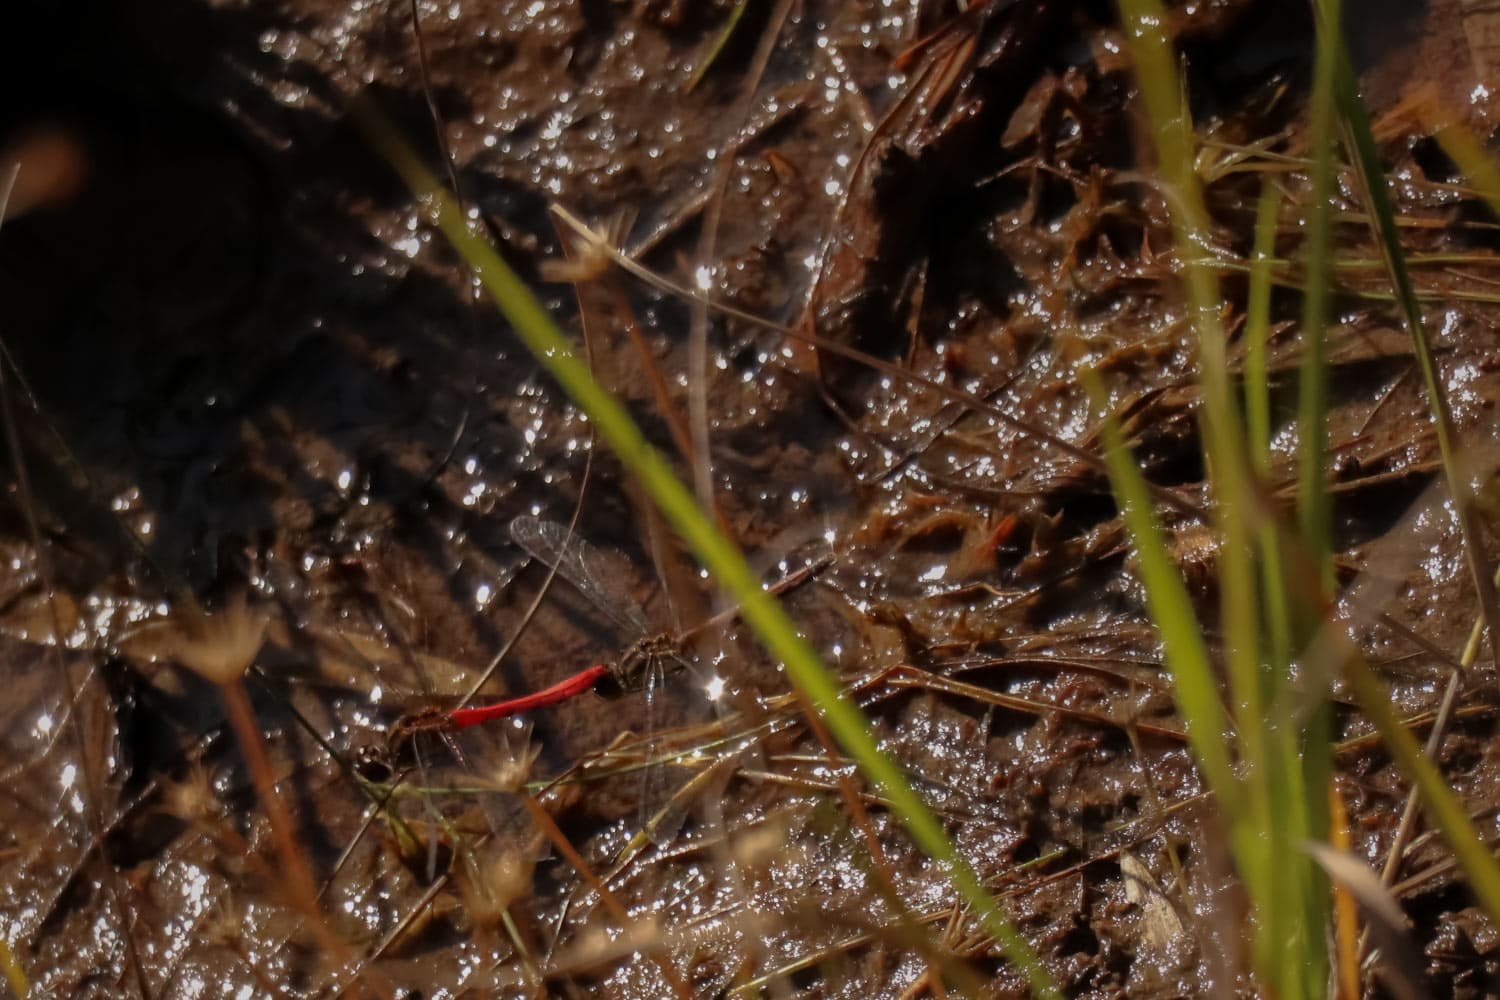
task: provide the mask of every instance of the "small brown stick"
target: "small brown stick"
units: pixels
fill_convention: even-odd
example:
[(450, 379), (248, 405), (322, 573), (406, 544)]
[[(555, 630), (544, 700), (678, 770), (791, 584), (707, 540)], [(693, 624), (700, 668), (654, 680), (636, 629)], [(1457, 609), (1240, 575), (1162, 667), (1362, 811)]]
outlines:
[[(632, 922), (624, 906), (593, 870), (586, 860), (577, 851), (549, 813), (531, 793), (523, 789), (517, 795), (533, 822), (574, 869), (599, 896), (604, 905), (623, 929)], [(691, 1000), (691, 990), (673, 965), (664, 948), (658, 947), (646, 952), (658, 966), (678, 1000)]]
[[(623, 252), (630, 258), (639, 259), (648, 255), (703, 211), (715, 194), (714, 184), (709, 183), (695, 192), (675, 210), (672, 216), (662, 221), (652, 230)], [(742, 130), (733, 149), (728, 152), (731, 156), (802, 109), (810, 88), (803, 88), (784, 99), (778, 99), (772, 111)]]
[[(1026, 421), (970, 392), (832, 340), (770, 320), (734, 306), (715, 301), (705, 294), (673, 282), (622, 253), (605, 238), (560, 205), (554, 203), (551, 210), (592, 248), (609, 256), (617, 266), (654, 287), (687, 300), (701, 299), (723, 314), (866, 366), (902, 381), (925, 388), (941, 396), (963, 404), (1026, 436), (1045, 443), (1099, 471), (1108, 473), (1103, 458), (1096, 453)], [(1202, 518), (1203, 512), (1199, 506), (1177, 490), (1148, 483), (1152, 497), (1194, 518)]]
[(1383, 392), (1355, 432), (1356, 437), (1363, 436), (1370, 424), (1385, 405), (1392, 397), (1397, 389), (1403, 384), (1415, 369), (1413, 365), (1409, 364), (1399, 375)]
[(297, 846), (291, 819), (278, 793), (251, 704), (241, 678), (237, 676), (218, 685), (231, 726), (235, 733), (258, 796), (266, 813), (284, 868), (281, 874), (287, 881), (287, 888), (296, 906), (313, 925), (314, 930), (325, 948), (342, 964), (352, 956), (347, 946), (327, 925), (317, 901), (318, 894), (305, 858)]
[[(708, 418), (708, 308), (703, 302), (695, 301), (691, 304), (688, 350), (688, 369), (690, 445), (686, 453), (691, 464), (693, 485), (701, 508), (718, 511), (713, 485)], [(719, 149), (696, 251), (695, 274), (707, 274), (715, 257), (721, 210), (734, 158), (731, 148)], [(792, 6), (792, 0), (778, 0), (759, 41), (743, 84), (742, 93), (729, 113), (733, 121), (742, 121), (748, 117), (749, 108)]]
[(1052, 712), (1074, 720), (1121, 730), (1129, 726), (1143, 734), (1177, 743), (1186, 743), (1186, 734), (1173, 728), (1135, 720), (1129, 722), (1116, 719), (1102, 713), (1008, 695), (934, 674), (911, 665), (903, 664), (888, 668), (886, 682), (892, 688), (913, 687), (957, 695), (1025, 714), (1040, 717)]
[(603, 277), (602, 285), (611, 297), (616, 316), (629, 338), (651, 387), (658, 413), (666, 423), (676, 448), (685, 462), (696, 465), (697, 460), (693, 438), (683, 417), (672, 399), (670, 389), (635, 318), (634, 312), (618, 281), (609, 275)]
[[(57, 606), (55, 580), (37, 515), (24, 453), (3, 364), (0, 364), (0, 412), (3, 416), (6, 445), (10, 452), (23, 518), (36, 555), (38, 574), (46, 593), (53, 638), (60, 641), (63, 635), (62, 616)], [(106, 866), (105, 890), (120, 921), (126, 945), (127, 964), (137, 991), (142, 998), (151, 996), (141, 962), (133, 916), (125, 900), (118, 871), (113, 864)], [(78, 749), (83, 780), (81, 786), (86, 809), (98, 830), (104, 828), (104, 814), (98, 791), (103, 784), (78, 714), (70, 714), (72, 732)], [(46, 656), (51, 660), (54, 674), (62, 677), (67, 688), (69, 704), (77, 704), (79, 696), (71, 673), (65, 668), (55, 643), (49, 644)], [(0, 180), (0, 225), (4, 221), (21, 165), (15, 162)], [(0, 343), (8, 358), (9, 349)]]
[[(800, 688), (793, 688), (806, 723), (823, 750), (826, 765), (835, 776), (841, 798), (864, 838), (877, 893), (894, 910), (899, 925), (908, 932), (916, 932), (918, 925), (912, 921), (913, 915), (896, 890), (894, 879), (863, 801), (850, 775), (846, 760), (839, 752), (821, 717), (805, 697)], [(935, 980), (940, 979), (935, 958), (938, 950), (925, 940), (918, 945), (928, 964), (923, 976)]]
[[(451, 871), (444, 873), (432, 883), (413, 907), (386, 935), (375, 947), (354, 969), (354, 982), (358, 981), (365, 969), (398, 941), (411, 925), (435, 900), (452, 878)], [(343, 995), (348, 987), (347, 983), (332, 993), (335, 1000)]]

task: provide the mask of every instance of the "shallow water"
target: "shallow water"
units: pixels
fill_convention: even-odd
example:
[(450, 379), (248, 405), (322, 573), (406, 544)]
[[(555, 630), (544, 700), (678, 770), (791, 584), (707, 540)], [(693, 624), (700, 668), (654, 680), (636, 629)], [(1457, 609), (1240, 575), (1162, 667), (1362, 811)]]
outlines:
[[(72, 23), (41, 13), (31, 37), (71, 37), (55, 79), (3, 125), (59, 124), (87, 149), (91, 182), (74, 201), (17, 219), (0, 233), (0, 319), (36, 398), (12, 401), (34, 502), (12, 489), (0, 533), (12, 574), (0, 601), (2, 930), (43, 995), (726, 995), (903, 996), (941, 948), (998, 996), (1022, 988), (870, 789), (810, 733), (777, 668), (738, 627), (705, 641), (654, 711), (661, 739), (643, 743), (644, 699), (583, 697), (465, 746), (471, 769), (455, 772), (440, 741), (402, 778), (356, 770), (402, 713), (461, 693), (517, 630), (545, 578), (506, 529), (520, 513), (576, 523), (658, 628), (687, 625), (715, 604), (681, 554), (654, 546), (636, 495), (582, 418), (487, 307), (472, 304), (463, 270), (344, 118), (351, 96), (371, 96), (442, 171), (406, 5), (295, 0), (279, 5), (184, 1)], [(690, 306), (650, 288), (540, 284), (540, 263), (562, 252), (545, 207), (553, 199), (599, 224), (626, 210), (643, 262), (778, 323), (798, 320), (846, 226), (885, 235), (856, 311), (821, 310), (821, 331), (971, 393), (1026, 424), (1091, 448), (1092, 422), (1074, 368), (1098, 361), (1149, 476), (1202, 503), (1187, 335), (1173, 287), (1163, 205), (1133, 170), (1127, 76), (1114, 29), (1085, 12), (1047, 28), (1035, 70), (1007, 91), (989, 82), (994, 128), (955, 151), (918, 129), (902, 133), (933, 177), (902, 193), (860, 183), (867, 143), (897, 120), (912, 81), (892, 60), (938, 23), (922, 5), (805, 4), (788, 20), (754, 94), (742, 94), (767, 14), (751, 12), (695, 88), (726, 8), (539, 2), (417, 4), (436, 104), (464, 202), (571, 333), (587, 332), (595, 367), (665, 450), (675, 439), (620, 317), (628, 304), (675, 408), (688, 412)], [(719, 514), (768, 581), (830, 548), (835, 562), (786, 604), (1057, 978), (1074, 994), (1168, 996), (1233, 986), (1235, 895), (1177, 720), (1113, 504), (1100, 473), (1015, 426), (906, 381), (815, 360), (740, 320), (712, 321), (704, 385)], [(1432, 484), (1436, 451), (1406, 340), (1386, 306), (1349, 295), (1333, 335), (1339, 533), (1349, 577), (1364, 571), (1370, 604), (1445, 651), (1459, 650), (1475, 610), (1454, 526)], [(273, 775), (316, 883), (324, 935), (296, 909), (278, 850), (214, 687), (178, 667), (188, 606), (248, 593), (269, 623), (250, 689)], [(1183, 24), (1206, 134), (1237, 142), (1296, 120), (1299, 50), (1243, 60), (1239, 31), (1264, 34), (1264, 5), (1226, 3)], [(626, 637), (559, 580), (497, 670), (493, 694), (529, 691), (620, 653)], [(1463, 298), (1478, 278), (1434, 269), (1420, 280), (1452, 297), (1431, 307), (1460, 429), (1482, 457), (1496, 390), (1488, 304)], [(1492, 230), (1466, 224), (1423, 143), (1394, 126), (1387, 149), (1417, 250), (1491, 249)], [(1438, 877), (1408, 897), (1415, 933), (1452, 996), (1489, 973), (1460, 889)], [(1343, 759), (1360, 852), (1375, 859), (1395, 823), (1403, 787), (1382, 756), (1353, 749)], [(1496, 800), (1489, 717), (1473, 716), (1447, 738), (1440, 758), (1473, 808)], [(1432, 707), (1444, 681), (1439, 661), (1387, 628), (1367, 636), (1410, 712)], [(688, 819), (664, 847), (640, 839), (638, 764), (666, 755)], [(1125, 851), (1163, 885), (1183, 928), (1174, 941), (1155, 937), (1120, 871)], [(1211, 619), (1214, 546), (1187, 515), (1173, 525), (1175, 552)], [(1211, 204), (1237, 252), (1256, 187), (1230, 176), (1211, 189)], [(609, 891), (604, 899), (514, 793), (525, 776), (540, 809)], [(699, 261), (702, 194), (723, 183), (711, 259)], [(839, 327), (874, 301), (885, 325)], [(1274, 366), (1296, 363), (1287, 332), (1272, 343)], [(1296, 384), (1278, 379), (1278, 415), (1289, 415)], [(45, 533), (45, 561), (26, 526), (29, 509)], [(707, 706), (701, 682), (722, 677), (720, 703)], [(1372, 255), (1349, 226), (1349, 256)]]

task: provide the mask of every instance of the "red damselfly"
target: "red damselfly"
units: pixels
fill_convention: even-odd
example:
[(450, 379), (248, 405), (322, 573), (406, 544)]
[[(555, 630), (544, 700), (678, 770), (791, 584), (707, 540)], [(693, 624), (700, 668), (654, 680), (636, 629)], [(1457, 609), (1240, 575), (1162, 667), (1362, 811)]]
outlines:
[(669, 667), (681, 667), (681, 641), (666, 633), (650, 634), (646, 617), (633, 600), (604, 582), (608, 576), (599, 552), (558, 523), (523, 515), (512, 521), (510, 530), (514, 542), (535, 559), (551, 567), (619, 628), (637, 639), (616, 662), (594, 664), (548, 687), (527, 694), (484, 705), (424, 709), (402, 718), (392, 733), (398, 738), (420, 731), (444, 731), (461, 729), (555, 705), (594, 689), (607, 696), (644, 690), (653, 697), (660, 675)]
[[(640, 805), (643, 818), (655, 816), (657, 808), (668, 798), (665, 773), (650, 742), (656, 738), (656, 720), (666, 676), (685, 667), (684, 644), (703, 629), (724, 623), (736, 613), (731, 610), (679, 634), (649, 631), (648, 620), (635, 601), (605, 581), (612, 578), (603, 555), (560, 524), (524, 515), (511, 522), (512, 540), (537, 561), (552, 568), (622, 632), (636, 639), (615, 662), (593, 664), (545, 688), (488, 704), (450, 708), (429, 707), (402, 717), (392, 730), (393, 741), (403, 742), (419, 732), (449, 733), (559, 704), (591, 690), (608, 697), (637, 692), (644, 694), (647, 767), (643, 768)], [(823, 563), (811, 563), (779, 580), (771, 589), (776, 593), (801, 583), (820, 568)], [(651, 826), (653, 840), (669, 839), (675, 832), (675, 824), (657, 822)]]

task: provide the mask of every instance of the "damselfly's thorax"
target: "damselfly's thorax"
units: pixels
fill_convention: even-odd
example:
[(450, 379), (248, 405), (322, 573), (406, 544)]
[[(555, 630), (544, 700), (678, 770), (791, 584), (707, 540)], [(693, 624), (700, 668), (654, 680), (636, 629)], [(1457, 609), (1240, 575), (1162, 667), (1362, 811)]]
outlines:
[(448, 713), (435, 707), (426, 707), (402, 716), (389, 730), (385, 750), (389, 761), (401, 761), (409, 756), (413, 737), (418, 733), (443, 731), (451, 725)]
[(653, 673), (663, 674), (682, 666), (679, 642), (668, 633), (656, 633), (642, 638), (634, 643), (611, 668), (610, 674), (597, 685), (596, 691), (606, 697), (640, 691), (646, 688)]

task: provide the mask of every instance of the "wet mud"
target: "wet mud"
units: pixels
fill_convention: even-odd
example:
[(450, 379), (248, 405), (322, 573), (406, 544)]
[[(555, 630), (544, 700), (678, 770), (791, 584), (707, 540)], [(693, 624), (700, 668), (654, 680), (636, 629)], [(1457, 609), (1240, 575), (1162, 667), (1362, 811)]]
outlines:
[[(1243, 915), (1213, 804), (1192, 765), (1119, 515), (1100, 468), (1049, 438), (1095, 453), (1097, 427), (1075, 371), (1095, 363), (1145, 474), (1177, 497), (1172, 546), (1211, 632), (1216, 552), (1208, 531), (1190, 342), (1165, 207), (1134, 127), (1137, 99), (1110, 4), (751, 4), (733, 28), (729, 2), (169, 0), (132, 10), (102, 3), (31, 9), (14, 32), (50, 59), (6, 63), (0, 143), (13, 152), (45, 140), (82, 171), (0, 229), (0, 326), (7, 351), (0, 594), (0, 928), (41, 996), (811, 996), (1022, 995), (1025, 985), (858, 773), (821, 740), (775, 665), (736, 624), (699, 632), (654, 695), (584, 696), (449, 742), (422, 732), (392, 757), (386, 735), (413, 710), (454, 703), (501, 653), (483, 699), (541, 689), (639, 639), (514, 541), (518, 516), (572, 525), (654, 629), (687, 630), (720, 606), (577, 410), (524, 349), (350, 118), (359, 99), (389, 115), (681, 472), (692, 392), (702, 389), (717, 515), (769, 583), (812, 563), (823, 568), (782, 600), (1068, 995), (1170, 997), (1243, 991)], [(1384, 617), (1362, 637), (1409, 715), (1433, 710), (1477, 611), (1413, 356), (1349, 186), (1343, 188), (1331, 430), (1341, 579)], [(1500, 465), (1494, 434), (1496, 226), (1402, 101), (1426, 82), (1488, 132), (1483, 15), (1433, 0), (1395, 36), (1349, 26), (1397, 198), (1460, 434), (1486, 475)], [(1246, 1), (1175, 6), (1238, 365), (1244, 272), (1267, 150), (1298, 193), (1311, 32), (1303, 4)], [(1493, 994), (1500, 942), (1431, 838), (1411, 852), (1399, 891), (1433, 997)], [(260, 651), (245, 678), (261, 748), (317, 891), (316, 915), (304, 911), (219, 687), (181, 665), (206, 646), (194, 609), (240, 608)], [(643, 265), (746, 313), (801, 328), (984, 402), (986, 408), (719, 312), (605, 269), (577, 287), (555, 280), (569, 247), (547, 208), (554, 202), (604, 230)], [(1339, 768), (1360, 856), (1381, 864), (1407, 790), (1355, 711), (1341, 708)], [(1279, 504), (1293, 489), (1299, 205), (1283, 203), (1271, 348)], [(1437, 757), (1455, 791), (1488, 824), (1500, 802), (1491, 686), (1475, 681)]]

